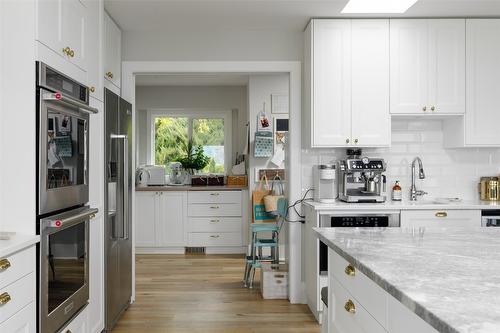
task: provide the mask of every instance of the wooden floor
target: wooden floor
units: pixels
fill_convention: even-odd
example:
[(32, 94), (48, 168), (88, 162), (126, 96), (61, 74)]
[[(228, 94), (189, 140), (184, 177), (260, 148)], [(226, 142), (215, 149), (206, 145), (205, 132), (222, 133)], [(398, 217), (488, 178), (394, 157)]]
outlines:
[(293, 305), (285, 300), (263, 300), (259, 292), (258, 281), (252, 291), (243, 287), (241, 282), (244, 268), (242, 257), (233, 255), (138, 255), (136, 261), (136, 301), (125, 313), (112, 333), (150, 332), (175, 333), (196, 332), (205, 333), (265, 333), (298, 332), (316, 333), (321, 330), (306, 305)]

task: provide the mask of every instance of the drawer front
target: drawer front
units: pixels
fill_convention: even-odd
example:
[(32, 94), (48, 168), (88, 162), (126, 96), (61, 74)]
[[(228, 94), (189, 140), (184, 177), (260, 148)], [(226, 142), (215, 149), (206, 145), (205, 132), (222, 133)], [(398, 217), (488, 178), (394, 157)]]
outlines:
[(241, 232), (242, 224), (242, 218), (220, 217), (203, 217), (199, 218), (189, 218), (189, 230), (192, 232)]
[(241, 198), (242, 196), (241, 191), (189, 191), (188, 196), (188, 204), (194, 203), (192, 204), (205, 203), (241, 203)]
[(401, 212), (401, 227), (481, 227), (481, 210), (415, 210), (413, 211), (409, 210)]
[(28, 275), (7, 286), (0, 289), (0, 295), (10, 295), (10, 301), (3, 305), (0, 305), (0, 322), (2, 322), (9, 318), (24, 307), (35, 300), (35, 280), (34, 271)]
[(203, 247), (218, 246), (242, 246), (242, 238), (241, 233), (216, 233), (188, 233), (188, 242), (189, 246), (199, 246)]
[(35, 265), (35, 247), (33, 246), (29, 248), (15, 253), (7, 257), (0, 258), (0, 265), (4, 265), (4, 269), (0, 269), (0, 290), (4, 287), (26, 275), (34, 271)]
[(329, 269), (332, 273), (334, 278), (341, 283), (344, 288), (359, 302), (360, 302), (367, 311), (384, 327), (386, 327), (387, 313), (387, 301), (386, 292), (360, 271), (351, 266), (347, 261), (333, 250), (329, 249)]
[(33, 302), (2, 323), (0, 323), (0, 332), (19, 333), (32, 333), (36, 332), (36, 328), (35, 321), (36, 320), (35, 303)]
[[(332, 315), (333, 321), (333, 332), (338, 333), (385, 333), (387, 332), (370, 314), (334, 277), (331, 282), (331, 288), (333, 285), (333, 294), (331, 291), (329, 299), (333, 300), (334, 304), (329, 305), (329, 310)], [(351, 307), (354, 307), (353, 312), (349, 312), (346, 308), (348, 302), (351, 302)]]
[(241, 208), (241, 204), (223, 204), (214, 203), (210, 204), (188, 204), (188, 216), (197, 217), (236, 217), (242, 215)]

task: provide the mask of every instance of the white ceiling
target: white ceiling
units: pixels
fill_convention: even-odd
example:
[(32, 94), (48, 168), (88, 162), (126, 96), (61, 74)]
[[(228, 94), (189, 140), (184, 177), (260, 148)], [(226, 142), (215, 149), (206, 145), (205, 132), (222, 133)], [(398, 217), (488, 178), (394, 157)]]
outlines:
[(166, 75), (158, 74), (154, 75), (136, 75), (136, 85), (139, 86), (246, 86), (249, 80), (248, 75), (232, 74), (164, 74)]
[[(202, 29), (219, 30), (231, 29), (240, 30), (266, 30), (301, 31), (311, 17), (346, 17), (340, 12), (348, 0), (217, 0), (105, 0), (105, 8), (124, 31), (174, 31), (181, 33), (186, 30), (195, 31)], [(391, 15), (397, 17), (415, 17), (430, 16), (434, 17), (479, 16), (500, 16), (500, 0), (420, 0), (403, 15)]]

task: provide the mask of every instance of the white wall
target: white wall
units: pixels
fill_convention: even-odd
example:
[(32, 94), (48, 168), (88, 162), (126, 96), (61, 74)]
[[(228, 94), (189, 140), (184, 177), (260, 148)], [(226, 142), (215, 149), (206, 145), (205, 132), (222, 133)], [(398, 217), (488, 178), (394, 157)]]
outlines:
[(147, 123), (147, 114), (146, 110), (152, 108), (200, 109), (227, 110), (233, 110), (233, 135), (231, 160), (233, 160), (236, 152), (241, 152), (244, 145), (245, 135), (245, 125), (248, 119), (247, 106), (247, 87), (243, 86), (142, 86), (136, 88), (136, 108), (137, 112), (136, 116), (137, 142), (137, 152), (138, 164), (145, 164), (150, 162), (147, 159), (147, 141), (149, 138), (149, 127)]
[[(387, 180), (388, 189), (392, 188), (395, 180), (400, 180), (403, 190), (403, 198), (408, 200), (411, 181), (411, 163), (415, 156), (420, 156), (423, 162), (426, 179), (420, 181), (417, 176), (416, 185), (418, 190), (423, 190), (429, 193), (422, 199), (440, 197), (459, 197), (466, 200), (473, 200), (479, 198), (477, 185), (481, 176), (500, 176), (500, 149), (485, 148), (447, 149), (443, 148), (442, 120), (392, 120), (392, 144), (391, 148), (363, 149), (363, 155), (370, 157), (383, 157), (388, 163)], [(303, 186), (304, 190), (312, 186), (312, 168), (314, 164), (325, 163), (345, 157), (345, 149), (324, 149), (320, 150), (302, 150)]]
[(215, 31), (211, 30), (204, 30), (190, 31), (185, 29), (169, 31), (124, 31), (122, 37), (122, 57), (124, 61), (197, 61), (201, 60), (212, 61), (269, 61), (278, 60), (282, 61), (293, 60), (301, 60), (303, 52), (303, 32), (291, 32), (275, 30), (271, 31), (261, 30), (234, 30), (227, 26), (227, 29)]

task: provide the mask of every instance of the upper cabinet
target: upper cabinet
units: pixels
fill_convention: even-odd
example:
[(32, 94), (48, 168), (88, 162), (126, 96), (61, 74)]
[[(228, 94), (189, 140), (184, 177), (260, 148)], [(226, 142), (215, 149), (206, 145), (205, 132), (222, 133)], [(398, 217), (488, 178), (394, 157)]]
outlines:
[(314, 148), (326, 147), (379, 146), (390, 146), (389, 83), (389, 21), (385, 19), (376, 20), (324, 19), (311, 20), (306, 32), (305, 43), (304, 80), (304, 102), (305, 138), (306, 146)]
[(103, 0), (87, 1), (88, 17), (88, 33), (86, 33), (88, 50), (88, 84), (90, 92), (90, 96), (100, 101), (103, 101), (104, 92), (103, 87), (102, 62), (102, 43), (103, 21), (103, 17), (104, 9)]
[(66, 60), (85, 72), (87, 71), (87, 40), (86, 36), (87, 32), (87, 9), (84, 4), (78, 0), (37, 0), (36, 4), (37, 16), (37, 20), (36, 39), (41, 43)]
[(391, 114), (465, 114), (465, 19), (393, 19), (390, 25), (390, 70), (391, 74), (390, 103)]
[(465, 117), (444, 122), (445, 137), (445, 147), (491, 147), (500, 145), (500, 131), (498, 127), (500, 120), (500, 33), (500, 19), (467, 19), (466, 26), (466, 110)]
[(104, 20), (104, 67), (103, 74), (106, 80), (107, 80), (119, 89), (121, 85), (121, 30), (105, 11)]

